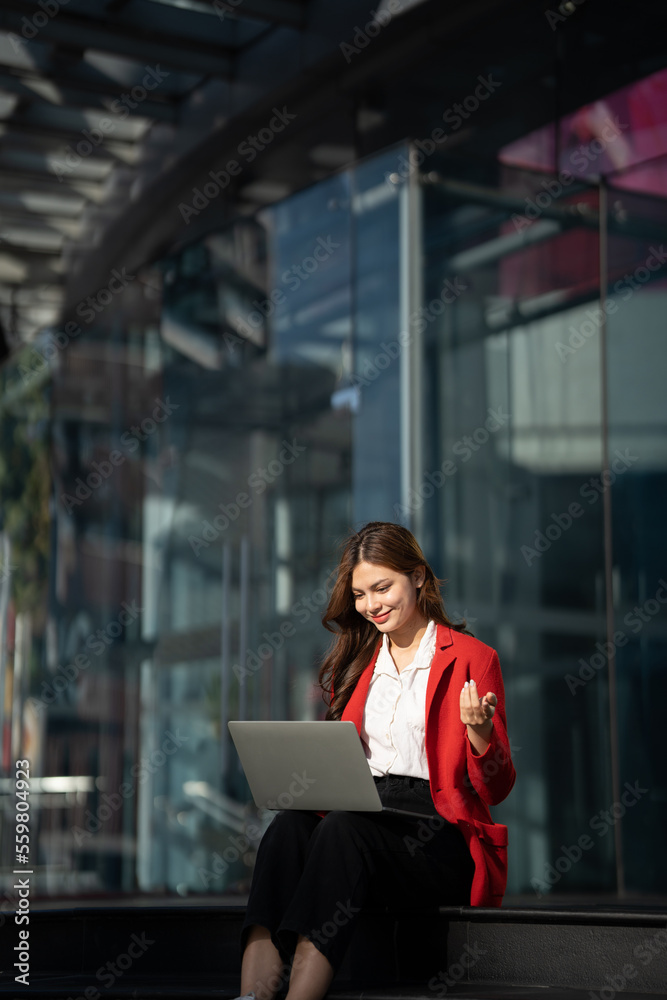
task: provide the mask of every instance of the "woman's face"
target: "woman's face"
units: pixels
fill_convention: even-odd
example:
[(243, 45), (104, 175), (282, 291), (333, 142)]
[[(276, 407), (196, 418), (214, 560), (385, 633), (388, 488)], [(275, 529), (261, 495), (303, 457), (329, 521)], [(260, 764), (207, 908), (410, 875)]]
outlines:
[(417, 590), (424, 583), (425, 574), (423, 565), (408, 575), (399, 572), (388, 567), (361, 561), (355, 568), (352, 575), (352, 593), (356, 609), (361, 615), (373, 623), (380, 632), (389, 634), (420, 626), (425, 622), (417, 607)]

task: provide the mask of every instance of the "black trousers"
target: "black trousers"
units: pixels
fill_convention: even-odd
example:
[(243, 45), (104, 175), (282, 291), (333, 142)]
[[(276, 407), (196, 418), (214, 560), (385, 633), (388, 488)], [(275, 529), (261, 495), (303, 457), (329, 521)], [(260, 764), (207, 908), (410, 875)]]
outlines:
[(474, 866), (461, 831), (436, 813), (428, 781), (402, 776), (375, 778), (382, 804), (423, 813), (424, 819), (385, 812), (356, 812), (334, 811), (321, 818), (314, 812), (286, 811), (277, 814), (260, 842), (241, 938), (243, 951), (251, 925), (267, 928), (285, 963), (291, 960), (300, 934), (312, 941), (337, 971), (347, 950), (359, 912), (365, 904), (405, 908), (468, 904)]

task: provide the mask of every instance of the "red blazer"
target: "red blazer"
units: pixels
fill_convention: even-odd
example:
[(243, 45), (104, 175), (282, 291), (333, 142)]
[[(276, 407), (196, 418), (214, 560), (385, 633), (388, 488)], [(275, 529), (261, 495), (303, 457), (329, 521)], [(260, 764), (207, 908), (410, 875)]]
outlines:
[[(513, 787), (515, 776), (506, 729), (503, 684), (497, 652), (479, 640), (438, 624), (435, 651), (427, 684), (425, 740), (431, 790), (437, 811), (448, 821), (457, 824), (465, 838), (475, 865), (470, 901), (472, 906), (500, 906), (507, 882), (507, 826), (493, 823), (488, 807), (502, 801)], [(477, 755), (468, 739), (466, 727), (460, 720), (460, 693), (465, 681), (474, 679), (481, 697), (491, 690), (498, 697), (490, 743), (483, 755)], [(343, 712), (342, 719), (353, 721), (360, 733), (367, 694), (380, 646), (362, 674)]]

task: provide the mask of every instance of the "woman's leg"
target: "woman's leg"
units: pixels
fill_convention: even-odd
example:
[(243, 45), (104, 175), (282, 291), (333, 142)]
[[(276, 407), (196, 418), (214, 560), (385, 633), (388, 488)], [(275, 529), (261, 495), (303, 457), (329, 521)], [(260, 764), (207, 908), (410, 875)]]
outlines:
[[(281, 975), (288, 979), (290, 959), (294, 955), (288, 1000), (321, 1000), (345, 953), (358, 914), (366, 900), (404, 907), (468, 902), (473, 865), (461, 833), (435, 814), (434, 820), (418, 820), (385, 813), (375, 814), (332, 812), (323, 819), (308, 813), (282, 813), (275, 819), (261, 844), (244, 931), (251, 933), (257, 944), (253, 959), (244, 960), (244, 990), (255, 992), (260, 1000), (271, 1000)], [(386, 796), (382, 791), (383, 803), (423, 812), (435, 811), (427, 787), (419, 793), (406, 785), (406, 779), (388, 779)]]
[(248, 931), (242, 962), (241, 983), (241, 994), (254, 993), (258, 1000), (272, 1000), (278, 989), (286, 982), (285, 966), (277, 949), (271, 939), (270, 930), (259, 925), (252, 925)]
[[(287, 981), (289, 970), (272, 941), (268, 929), (256, 925), (250, 928), (243, 956), (241, 982), (241, 994), (255, 993), (257, 1000), (272, 1000), (279, 988), (283, 987)], [(316, 947), (306, 938), (299, 936), (297, 947), (289, 976), (289, 987), (288, 1000), (323, 1000), (334, 974), (332, 966)]]
[(300, 935), (298, 940), (291, 972), (287, 1000), (321, 1000), (325, 996), (334, 975), (334, 969), (328, 960), (312, 942)]
[[(241, 952), (244, 953), (250, 928), (257, 925), (268, 929), (273, 936), (273, 942), (276, 947), (275, 932), (293, 896), (302, 874), (310, 838), (321, 818), (313, 812), (285, 811), (277, 814), (263, 835), (257, 854), (241, 937)], [(283, 958), (289, 957), (287, 953), (282, 953)]]
[(241, 937), (242, 966), (241, 987), (242, 993), (254, 992), (259, 1000), (270, 1000), (280, 988), (284, 988), (288, 981), (291, 955), (280, 952), (275, 937), (275, 932), (291, 900), (302, 873), (309, 839), (320, 820), (316, 813), (286, 811), (276, 815), (264, 835), (259, 847)]
[[(275, 936), (284, 953), (291, 953), (302, 936), (313, 943), (336, 971), (342, 961), (359, 914), (367, 902), (410, 908), (468, 902), (474, 866), (463, 837), (458, 830), (436, 814), (423, 820), (389, 813), (354, 813), (335, 811), (326, 815), (315, 828), (310, 838), (302, 876)], [(434, 810), (427, 784), (423, 796), (405, 784), (408, 779), (392, 778), (387, 783), (390, 787), (385, 803), (426, 813), (429, 805)]]

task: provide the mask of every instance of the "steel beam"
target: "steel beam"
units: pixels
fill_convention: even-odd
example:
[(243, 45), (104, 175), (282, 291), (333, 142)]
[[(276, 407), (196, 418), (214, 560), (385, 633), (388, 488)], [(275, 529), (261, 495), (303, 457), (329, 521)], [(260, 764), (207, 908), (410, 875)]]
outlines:
[[(43, 74), (29, 73), (4, 64), (0, 64), (0, 90), (17, 95), (24, 100), (46, 105), (50, 108), (61, 106), (97, 110), (113, 114), (111, 107), (114, 101), (119, 100), (130, 88), (122, 88), (115, 86), (110, 82), (108, 87), (100, 82), (78, 81), (67, 75), (50, 69)], [(122, 105), (128, 116), (136, 116), (174, 123), (177, 119), (177, 110), (176, 101), (172, 99), (163, 102), (146, 98), (134, 109), (126, 105)], [(51, 84), (60, 91), (62, 98), (62, 105), (55, 104), (47, 95), (39, 90), (46, 84)]]
[(199, 75), (229, 77), (231, 73), (233, 51), (229, 46), (161, 32), (151, 25), (122, 24), (117, 21), (93, 19), (62, 8), (41, 27), (36, 27), (32, 20), (37, 16), (39, 25), (45, 15), (43, 8), (36, 3), (19, 0), (3, 0), (0, 12), (0, 29), (14, 33), (29, 43), (31, 39), (22, 33), (26, 30), (26, 21), (35, 28), (34, 38), (40, 41), (76, 47), (82, 50), (93, 49), (118, 55), (149, 65), (159, 64)]

